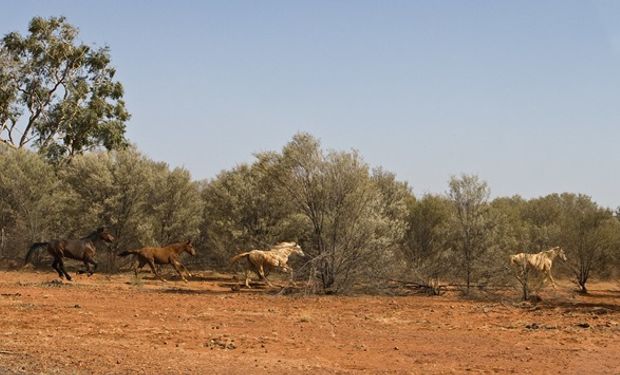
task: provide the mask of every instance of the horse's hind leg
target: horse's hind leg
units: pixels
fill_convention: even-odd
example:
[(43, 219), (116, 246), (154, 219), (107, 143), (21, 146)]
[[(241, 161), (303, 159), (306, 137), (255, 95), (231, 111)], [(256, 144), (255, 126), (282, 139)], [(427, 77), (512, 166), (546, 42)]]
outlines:
[(61, 269), (58, 268), (58, 261), (55, 257), (54, 260), (52, 264), (52, 268), (57, 271), (58, 274), (61, 279), (65, 276), (63, 274), (61, 270)]
[(264, 269), (262, 265), (259, 265), (258, 269), (258, 273), (261, 278), (266, 282), (268, 286), (273, 287), (273, 286), (270, 281), (269, 281), (265, 275)]
[(157, 271), (154, 262), (155, 261), (149, 260), (148, 263), (151, 269), (155, 276), (161, 280), (161, 281), (166, 282), (167, 282)]
[(59, 269), (60, 269), (67, 279), (69, 281), (73, 280), (72, 279), (70, 275), (67, 272), (64, 267), (64, 262), (61, 257), (60, 259), (59, 257), (58, 261), (58, 265)]
[(147, 263), (141, 260), (135, 259), (132, 265), (134, 271), (135, 277), (136, 278), (138, 278), (138, 273), (141, 268)]
[(251, 289), (251, 287), (249, 283), (249, 271), (247, 268), (244, 270), (245, 278), (245, 286), (249, 289)]
[(295, 285), (294, 280), (294, 272), (292, 268), (287, 266), (285, 267), (285, 271), (286, 271), (290, 273), (289, 282), (290, 284)]

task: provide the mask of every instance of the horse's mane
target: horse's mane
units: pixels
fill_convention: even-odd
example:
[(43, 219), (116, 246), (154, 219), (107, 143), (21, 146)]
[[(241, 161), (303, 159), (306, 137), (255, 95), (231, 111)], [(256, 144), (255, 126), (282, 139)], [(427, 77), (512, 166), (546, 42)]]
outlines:
[(183, 247), (187, 244), (184, 242), (174, 242), (176, 243), (171, 243), (161, 247), (164, 248), (171, 248), (176, 249), (185, 248)]
[(552, 248), (542, 252), (546, 253), (555, 253), (557, 252), (562, 248), (558, 246), (554, 246), (556, 247), (552, 247)]
[(297, 243), (295, 242), (280, 242), (273, 246), (273, 249), (277, 249), (293, 247), (297, 246)]
[(98, 235), (97, 235), (99, 230), (97, 229), (88, 234), (88, 235), (81, 238), (83, 240), (91, 240), (98, 239)]

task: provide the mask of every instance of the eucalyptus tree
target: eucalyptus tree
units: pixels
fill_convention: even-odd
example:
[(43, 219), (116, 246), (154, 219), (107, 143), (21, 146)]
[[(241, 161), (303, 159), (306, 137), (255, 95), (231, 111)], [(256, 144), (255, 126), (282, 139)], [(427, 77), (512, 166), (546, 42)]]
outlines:
[(12, 148), (23, 148), (30, 145), (36, 148), (49, 159), (56, 160), (74, 156), (87, 150), (102, 146), (108, 149), (117, 149), (126, 146), (125, 134), (125, 123), (129, 118), (123, 99), (123, 85), (114, 79), (116, 71), (111, 65), (110, 51), (108, 47), (94, 48), (78, 41), (78, 29), (67, 22), (64, 17), (54, 17), (48, 18), (36, 17), (31, 20), (26, 36), (16, 32), (7, 33), (0, 42), (0, 142)]

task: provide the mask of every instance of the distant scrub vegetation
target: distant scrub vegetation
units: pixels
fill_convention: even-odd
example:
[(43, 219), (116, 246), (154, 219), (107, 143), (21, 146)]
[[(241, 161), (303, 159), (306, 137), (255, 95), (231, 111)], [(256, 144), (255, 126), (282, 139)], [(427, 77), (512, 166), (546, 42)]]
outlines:
[(440, 282), (458, 283), (465, 289), (512, 283), (512, 272), (508, 267), (508, 255), (521, 251), (536, 252), (558, 245), (566, 250), (569, 262), (555, 266), (585, 291), (590, 277), (610, 277), (617, 273), (620, 256), (620, 220), (613, 212), (596, 204), (588, 196), (565, 193), (527, 200), (518, 196), (490, 199), (490, 188), (476, 176), (466, 175), (450, 178), (447, 194), (414, 196), (410, 187), (382, 169), (371, 169), (356, 152), (325, 151), (311, 134), (297, 134), (281, 151), (257, 154), (254, 163), (240, 165), (209, 180), (193, 181), (188, 171), (149, 159), (134, 148), (78, 155), (64, 163), (51, 163), (38, 153), (5, 147), (0, 152), (0, 257), (22, 258), (30, 243), (60, 237), (79, 237), (102, 225), (108, 225), (118, 240), (110, 246), (100, 245), (98, 256), (104, 271), (115, 272), (119, 266), (118, 251), (149, 245), (160, 245), (193, 237), (199, 252), (193, 267), (225, 269), (231, 256), (244, 249), (266, 248), (279, 241), (299, 241), (308, 257), (294, 260), (297, 276), (315, 291), (337, 293), (361, 289), (380, 292), (391, 280), (408, 281), (435, 291)]
[(465, 290), (513, 282), (513, 272), (508, 269), (508, 255), (519, 251), (538, 252), (559, 245), (567, 251), (568, 263), (558, 266), (585, 292), (589, 278), (617, 275), (620, 258), (620, 222), (616, 214), (592, 201), (589, 196), (564, 193), (527, 200), (517, 196), (491, 199), (488, 185), (476, 176), (466, 175), (450, 178), (447, 194), (414, 196), (410, 187), (382, 168), (371, 169), (357, 152), (325, 151), (314, 136), (298, 133), (281, 151), (259, 153), (252, 164), (242, 164), (207, 181), (193, 181), (187, 170), (151, 160), (130, 146), (125, 138), (125, 123), (130, 117), (123, 100), (123, 85), (114, 79), (109, 48), (93, 48), (78, 41), (78, 30), (61, 17), (32, 18), (26, 36), (12, 31), (0, 41), (0, 258), (22, 258), (31, 242), (63, 237), (78, 238), (103, 225), (109, 226), (118, 241), (99, 250), (98, 257), (104, 271), (116, 272), (119, 268), (116, 252), (148, 245), (160, 245), (192, 238), (200, 254), (194, 266), (226, 269), (229, 257), (242, 250), (268, 247), (280, 241), (297, 241), (308, 257), (293, 260), (297, 275), (313, 291), (329, 293), (347, 292), (353, 290), (380, 291), (393, 281), (405, 281), (437, 293), (441, 282), (460, 283)]

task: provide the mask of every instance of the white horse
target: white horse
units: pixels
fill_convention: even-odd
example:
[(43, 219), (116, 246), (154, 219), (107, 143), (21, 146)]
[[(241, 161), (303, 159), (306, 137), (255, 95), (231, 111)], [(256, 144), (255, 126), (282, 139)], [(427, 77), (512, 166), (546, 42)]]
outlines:
[(521, 267), (521, 272), (523, 273), (528, 269), (533, 269), (543, 274), (545, 280), (550, 280), (554, 289), (557, 287), (551, 274), (551, 270), (554, 259), (558, 257), (564, 261), (567, 260), (564, 250), (560, 247), (556, 247), (535, 254), (523, 253), (516, 254), (510, 256), (510, 261), (511, 265)]
[(247, 259), (248, 263), (244, 270), (245, 272), (245, 284), (247, 288), (251, 288), (249, 284), (249, 270), (253, 271), (270, 286), (273, 286), (266, 277), (266, 276), (272, 268), (280, 268), (285, 272), (289, 272), (292, 278), (293, 272), (292, 268), (287, 264), (288, 258), (291, 254), (305, 255), (299, 245), (294, 242), (283, 242), (276, 245), (270, 250), (266, 251), (260, 250), (253, 250), (239, 254), (231, 258), (230, 264), (232, 265), (243, 258)]

